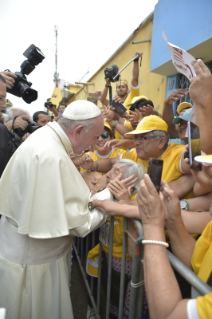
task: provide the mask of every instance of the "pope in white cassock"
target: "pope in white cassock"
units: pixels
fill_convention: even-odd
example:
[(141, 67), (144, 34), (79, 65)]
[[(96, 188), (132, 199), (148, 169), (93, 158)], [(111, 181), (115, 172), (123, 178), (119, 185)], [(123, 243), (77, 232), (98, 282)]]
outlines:
[[(103, 118), (98, 107), (90, 102), (81, 100), (72, 103), (67, 107), (59, 121), (51, 123), (33, 133), (18, 149), (9, 162), (0, 181), (0, 213), (2, 217), (0, 221), (0, 307), (6, 308), (6, 319), (73, 319), (73, 314), (69, 290), (70, 274), (71, 248), (73, 236), (83, 237), (104, 223), (107, 217), (95, 209), (91, 213), (88, 209), (89, 189), (75, 166), (70, 159), (69, 154), (72, 150), (78, 156), (89, 146), (95, 144), (97, 138), (103, 131)], [(106, 191), (106, 197), (111, 197)]]

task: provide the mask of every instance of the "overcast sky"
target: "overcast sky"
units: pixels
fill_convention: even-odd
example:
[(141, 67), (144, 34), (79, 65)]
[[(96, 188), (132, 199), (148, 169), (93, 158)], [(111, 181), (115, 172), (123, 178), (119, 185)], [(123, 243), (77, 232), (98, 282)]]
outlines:
[(23, 53), (29, 45), (33, 44), (40, 48), (46, 57), (26, 79), (33, 83), (32, 88), (38, 91), (38, 99), (30, 104), (26, 104), (22, 99), (9, 94), (6, 97), (10, 99), (14, 106), (26, 109), (32, 114), (36, 111), (43, 110), (43, 106), (46, 99), (51, 97), (55, 85), (53, 81), (53, 77), (55, 70), (55, 38), (54, 25), (58, 25), (58, 71), (60, 78), (70, 83), (78, 82), (89, 69), (89, 74), (82, 80), (86, 82), (116, 50), (132, 33), (139, 25), (154, 9), (157, 0), (81, 0), (76, 1), (70, 0), (1, 0), (0, 27), (0, 41), (1, 45), (0, 56), (0, 70), (10, 69), (12, 72), (19, 71), (21, 63), (25, 60)]

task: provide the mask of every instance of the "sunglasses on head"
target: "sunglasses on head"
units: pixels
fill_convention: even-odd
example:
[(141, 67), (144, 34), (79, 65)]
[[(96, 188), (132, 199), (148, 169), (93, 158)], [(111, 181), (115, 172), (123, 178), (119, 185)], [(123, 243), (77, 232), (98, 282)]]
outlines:
[(101, 136), (102, 139), (107, 139), (110, 135), (111, 134), (107, 131), (104, 131), (98, 138)]

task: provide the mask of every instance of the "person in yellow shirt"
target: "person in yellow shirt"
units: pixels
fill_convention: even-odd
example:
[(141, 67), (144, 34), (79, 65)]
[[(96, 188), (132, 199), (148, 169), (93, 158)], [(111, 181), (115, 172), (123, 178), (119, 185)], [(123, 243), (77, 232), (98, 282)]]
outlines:
[[(133, 200), (144, 174), (144, 167), (141, 165), (129, 160), (119, 160), (106, 175), (108, 185), (107, 187), (114, 196), (114, 201), (125, 200), (129, 201)], [(116, 280), (120, 281), (121, 264), (122, 252), (123, 230), (124, 223), (122, 216), (114, 216), (113, 250), (112, 267), (112, 275), (114, 278), (112, 279), (111, 296), (110, 312), (113, 316), (118, 312), (117, 303), (119, 299), (119, 285)], [(107, 280), (107, 275), (109, 251), (110, 218), (108, 218), (104, 225), (100, 229), (100, 234), (99, 238), (102, 245), (104, 261), (102, 270), (103, 276), (102, 280), (104, 284)], [(88, 253), (87, 262), (87, 271), (89, 275), (96, 277), (98, 276), (98, 263), (99, 245), (97, 245)], [(121, 186), (122, 180), (134, 175), (137, 179), (136, 184), (130, 192), (128, 190), (122, 193), (117, 191), (117, 186), (115, 188), (110, 184), (122, 173), (122, 179), (118, 182), (118, 186)], [(129, 311), (130, 286), (129, 279), (132, 273), (132, 260), (126, 252), (126, 268), (125, 272), (128, 279), (125, 294), (125, 301), (124, 310), (125, 316)]]
[[(198, 277), (210, 286), (212, 286), (212, 265), (211, 261), (212, 257), (212, 221), (210, 221), (197, 242), (187, 231), (185, 227), (182, 219), (179, 201), (176, 195), (163, 180), (161, 184), (160, 194), (158, 194), (148, 175), (145, 175), (140, 184), (137, 199), (140, 215), (142, 221), (144, 233), (144, 265), (145, 283), (151, 318), (170, 318), (193, 319), (207, 319), (211, 318), (212, 310), (212, 292), (204, 296), (199, 296), (195, 290), (192, 291), (192, 297), (197, 299), (182, 299), (178, 285), (168, 259), (166, 250), (167, 244), (165, 240), (164, 229), (164, 225), (168, 230), (171, 244), (174, 255), (182, 261), (185, 265), (196, 273)], [(212, 206), (210, 212), (212, 216)], [(209, 177), (212, 178), (212, 173)]]
[[(131, 90), (129, 90), (128, 81), (126, 80), (121, 80), (116, 82), (116, 94), (117, 94), (114, 98), (115, 102), (123, 103), (126, 108), (128, 108), (127, 104), (128, 105), (134, 97), (139, 95), (139, 84), (138, 80), (139, 74), (139, 58), (141, 58), (143, 54), (141, 51), (137, 51), (134, 56), (138, 56), (138, 59), (134, 60), (133, 71), (131, 83)], [(107, 98), (108, 91), (110, 84), (109, 79), (106, 79), (106, 84), (104, 89), (100, 100), (103, 105), (108, 106), (109, 102)]]
[[(184, 162), (184, 158), (185, 146), (177, 144), (168, 144), (169, 136), (167, 132), (168, 128), (166, 122), (159, 117), (154, 115), (150, 115), (142, 119), (135, 130), (127, 133), (126, 134), (127, 137), (131, 137), (134, 142), (135, 148), (125, 152), (121, 156), (111, 159), (98, 160), (98, 172), (107, 172), (111, 169), (112, 165), (116, 163), (120, 158), (125, 159), (130, 159), (138, 163), (143, 164), (147, 169), (148, 165), (149, 158), (153, 158), (160, 159), (164, 161), (163, 172), (162, 178), (168, 183), (172, 181), (177, 179), (184, 174), (191, 174), (190, 167)], [(94, 170), (96, 166), (96, 163), (91, 161), (91, 162), (84, 164), (84, 169), (87, 164), (88, 169)]]
[[(97, 139), (96, 143), (94, 146), (94, 150), (93, 152), (91, 151), (87, 153), (93, 160), (93, 161), (97, 161), (104, 158), (114, 158), (121, 155), (124, 151), (123, 149), (109, 147), (105, 147), (106, 142), (107, 142), (114, 138), (114, 134), (112, 129), (110, 125), (106, 122), (104, 122), (104, 129), (102, 133)], [(82, 169), (81, 167), (81, 171), (84, 171), (83, 167)], [(99, 174), (103, 174), (101, 173), (99, 172)]]

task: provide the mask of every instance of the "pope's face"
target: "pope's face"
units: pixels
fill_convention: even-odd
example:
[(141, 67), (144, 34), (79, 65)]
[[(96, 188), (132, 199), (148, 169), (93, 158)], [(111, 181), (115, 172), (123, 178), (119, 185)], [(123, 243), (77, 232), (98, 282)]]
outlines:
[(74, 145), (72, 145), (74, 149), (74, 153), (76, 154), (80, 154), (81, 152), (86, 150), (91, 146), (95, 145), (99, 136), (100, 136), (103, 131), (104, 125), (104, 120), (102, 115), (100, 115), (100, 116), (96, 118), (96, 122), (94, 126), (88, 131), (87, 132), (84, 128), (80, 133), (80, 135), (78, 140), (76, 144)]

